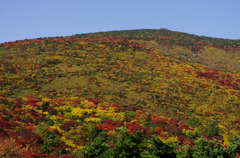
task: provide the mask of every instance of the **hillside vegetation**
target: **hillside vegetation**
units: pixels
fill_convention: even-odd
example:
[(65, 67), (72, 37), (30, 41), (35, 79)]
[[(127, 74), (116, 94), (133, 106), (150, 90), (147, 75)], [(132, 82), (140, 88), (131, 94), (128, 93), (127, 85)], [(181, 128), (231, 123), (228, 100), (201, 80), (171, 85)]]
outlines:
[(11, 42), (0, 44), (0, 156), (13, 157), (133, 157), (220, 157), (236, 157), (240, 151), (239, 125), (240, 121), (240, 76), (239, 72), (240, 62), (240, 41), (205, 37), (170, 31), (165, 29), (158, 30), (140, 30), (118, 31), (84, 34), (65, 37), (43, 38)]

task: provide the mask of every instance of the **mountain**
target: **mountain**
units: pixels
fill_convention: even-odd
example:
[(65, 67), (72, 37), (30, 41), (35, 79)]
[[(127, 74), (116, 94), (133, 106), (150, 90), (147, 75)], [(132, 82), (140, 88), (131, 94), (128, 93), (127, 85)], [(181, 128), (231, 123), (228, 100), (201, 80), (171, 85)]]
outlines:
[(197, 157), (201, 156), (210, 157), (222, 156), (227, 157), (233, 157), (238, 156), (240, 144), (239, 134), (240, 112), (240, 76), (239, 71), (240, 63), (240, 40), (221, 39), (199, 36), (163, 29), (157, 30), (139, 30), (117, 31), (83, 34), (64, 37), (41, 38), (11, 42), (0, 44), (0, 133), (0, 156), (13, 157), (113, 157)]

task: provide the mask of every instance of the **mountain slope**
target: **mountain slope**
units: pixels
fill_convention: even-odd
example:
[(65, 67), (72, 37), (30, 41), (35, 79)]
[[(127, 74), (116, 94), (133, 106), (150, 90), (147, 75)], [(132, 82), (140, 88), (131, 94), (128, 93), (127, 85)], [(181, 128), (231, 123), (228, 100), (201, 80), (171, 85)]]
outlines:
[(224, 71), (239, 72), (239, 66), (240, 56), (239, 52), (240, 40), (233, 40), (214, 38), (193, 35), (185, 33), (175, 31), (171, 31), (166, 29), (161, 29), (157, 30), (139, 30), (117, 31), (113, 31), (94, 34), (90, 34), (76, 35), (78, 37), (100, 37), (104, 36), (105, 37), (109, 36), (118, 37), (129, 39), (141, 40), (150, 47), (156, 51), (179, 59), (183, 59), (191, 62), (195, 62), (203, 64), (208, 66), (212, 68), (218, 69)]
[[(64, 153), (93, 157), (106, 154), (106, 150), (110, 149), (116, 153), (121, 151), (120, 139), (140, 139), (138, 133), (145, 136), (143, 141), (150, 146), (155, 146), (158, 142), (171, 143), (169, 150), (180, 148), (185, 144), (196, 145), (196, 151), (202, 137), (213, 140), (220, 145), (218, 154), (224, 154), (219, 151), (230, 152), (236, 139), (239, 135), (239, 122), (240, 84), (239, 65), (239, 40), (226, 40), (203, 37), (165, 30), (131, 30), (69, 36), (71, 37), (45, 38), (4, 43), (0, 45), (0, 78), (1, 110), (2, 116), (0, 122), (5, 125), (1, 127), (3, 141), (10, 141), (3, 138), (12, 134), (13, 141), (19, 141), (18, 137), (21, 136), (24, 143), (20, 144), (25, 153), (35, 153), (37, 148), (41, 147), (44, 154), (56, 155), (57, 149)], [(136, 153), (155, 155), (155, 149), (144, 149), (138, 147)], [(28, 140), (20, 133), (29, 133), (34, 141)], [(178, 154), (181, 155), (185, 149), (180, 149)], [(221, 145), (229, 148), (219, 150)], [(103, 137), (109, 137), (107, 141), (102, 140)], [(96, 151), (97, 155), (91, 155)], [(27, 145), (31, 146), (25, 149)]]

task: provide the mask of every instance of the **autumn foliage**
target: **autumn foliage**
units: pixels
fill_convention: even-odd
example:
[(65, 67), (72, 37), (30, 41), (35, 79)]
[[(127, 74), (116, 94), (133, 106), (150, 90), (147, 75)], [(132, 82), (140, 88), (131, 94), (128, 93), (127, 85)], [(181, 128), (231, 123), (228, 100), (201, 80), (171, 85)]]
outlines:
[[(191, 62), (179, 58), (178, 49), (182, 47), (194, 55), (212, 49), (235, 54), (239, 54), (240, 44), (239, 40), (227, 40), (196, 36), (162, 29), (163, 30), (135, 30), (76, 35), (68, 37), (43, 38), (10, 42), (0, 44), (0, 157), (119, 157), (182, 157), (197, 157), (201, 156), (210, 157), (239, 157), (240, 149), (240, 135), (239, 130), (240, 114), (240, 74), (229, 70), (224, 66), (225, 72), (217, 66), (213, 68), (203, 63)], [(175, 51), (176, 56), (167, 55), (169, 51)], [(152, 46), (157, 43), (158, 50), (150, 46), (152, 41)]]

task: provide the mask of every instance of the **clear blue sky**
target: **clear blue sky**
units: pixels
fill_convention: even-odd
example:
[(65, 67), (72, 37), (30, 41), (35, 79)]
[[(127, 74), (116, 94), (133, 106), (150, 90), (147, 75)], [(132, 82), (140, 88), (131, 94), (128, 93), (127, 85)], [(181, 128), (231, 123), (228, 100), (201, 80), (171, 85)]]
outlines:
[(240, 0), (0, 0), (0, 43), (11, 41), (44, 37), (63, 36), (67, 36), (84, 33), (105, 31), (118, 30), (141, 29), (153, 29), (166, 28), (170, 30), (184, 32), (199, 35), (222, 38), (233, 39), (240, 39)]

